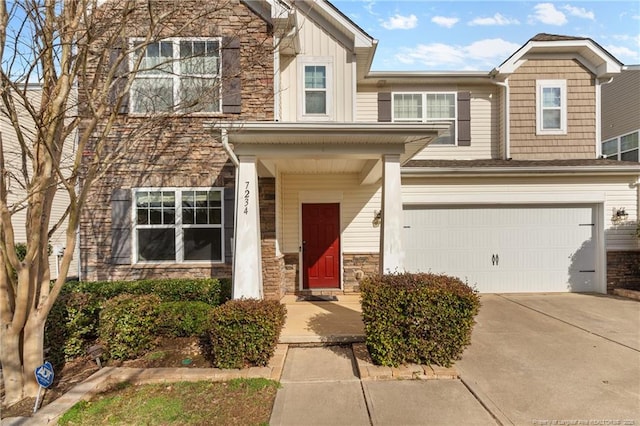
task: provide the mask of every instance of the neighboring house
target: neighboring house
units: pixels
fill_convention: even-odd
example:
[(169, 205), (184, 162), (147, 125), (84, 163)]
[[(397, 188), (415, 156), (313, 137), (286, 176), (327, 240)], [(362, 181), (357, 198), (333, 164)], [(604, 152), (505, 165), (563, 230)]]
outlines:
[[(8, 171), (9, 191), (7, 197), (10, 210), (16, 211), (12, 216), (16, 243), (26, 243), (27, 239), (26, 222), (25, 198), (27, 194), (22, 176), (22, 167), (21, 152), (16, 131), (13, 127), (3, 105), (0, 109), (0, 133), (2, 137), (2, 150)], [(66, 243), (66, 232), (67, 220), (54, 233), (49, 241), (52, 251), (49, 260), (51, 279), (56, 279), (58, 275), (58, 268)], [(14, 99), (22, 133), (28, 141), (34, 137), (36, 130), (34, 122), (17, 95)], [(65, 189), (61, 187), (54, 198), (51, 211), (50, 228), (63, 216), (69, 204), (69, 196)], [(42, 93), (40, 84), (29, 84), (26, 93), (32, 106), (38, 105)], [(63, 161), (71, 165), (75, 133), (70, 138), (65, 145), (66, 151), (63, 155)], [(74, 256), (69, 269), (68, 278), (78, 277), (78, 256)], [(66, 163), (62, 163), (62, 169), (64, 170)]]
[[(220, 77), (234, 75), (234, 85), (222, 83), (222, 94), (207, 112), (177, 119), (140, 142), (144, 148), (114, 169), (96, 188), (81, 227), (83, 279), (93, 280), (180, 276), (233, 276), (234, 297), (265, 297), (278, 299), (285, 293), (357, 291), (361, 277), (381, 271), (429, 271), (459, 276), (483, 292), (595, 291), (603, 293), (619, 284), (613, 271), (634, 256), (640, 164), (601, 159), (600, 121), (601, 85), (620, 74), (623, 65), (591, 39), (538, 34), (494, 70), (483, 72), (377, 72), (369, 70), (378, 42), (326, 1), (232, 0), (228, 4), (236, 18), (223, 23), (202, 22), (200, 34), (166, 41), (167, 50), (197, 38), (212, 41), (212, 54), (221, 65)], [(145, 120), (144, 89), (134, 92), (127, 112), (113, 131), (121, 135), (134, 120)], [(276, 46), (276, 51), (257, 58), (258, 38), (262, 46)], [(172, 150), (157, 150), (158, 141), (171, 141)], [(239, 75), (228, 68), (240, 59)], [(230, 96), (231, 85), (241, 91)]]
[(640, 65), (624, 66), (622, 73), (602, 88), (602, 153), (606, 158), (627, 161), (639, 162), (640, 116)]

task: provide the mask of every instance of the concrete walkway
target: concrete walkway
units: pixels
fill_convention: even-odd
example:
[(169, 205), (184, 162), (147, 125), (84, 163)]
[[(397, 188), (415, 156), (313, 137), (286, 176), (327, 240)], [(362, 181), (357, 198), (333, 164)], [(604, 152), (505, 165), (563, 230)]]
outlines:
[(486, 425), (498, 424), (460, 381), (456, 379), (430, 380), (361, 380), (358, 372), (359, 368), (350, 346), (325, 346), (321, 347), (290, 347), (281, 379), (282, 387), (277, 394), (270, 422), (271, 426), (286, 425)]

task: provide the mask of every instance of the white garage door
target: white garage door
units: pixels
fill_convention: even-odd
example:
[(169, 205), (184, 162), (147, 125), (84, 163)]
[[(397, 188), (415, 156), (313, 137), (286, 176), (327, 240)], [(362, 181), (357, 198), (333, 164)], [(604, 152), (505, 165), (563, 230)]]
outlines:
[(454, 207), (424, 207), (404, 206), (404, 240), (406, 253), (405, 268), (412, 272), (431, 272), (457, 276), (482, 292), (544, 292), (599, 291), (596, 278), (597, 224), (594, 206), (519, 206), (462, 208)]

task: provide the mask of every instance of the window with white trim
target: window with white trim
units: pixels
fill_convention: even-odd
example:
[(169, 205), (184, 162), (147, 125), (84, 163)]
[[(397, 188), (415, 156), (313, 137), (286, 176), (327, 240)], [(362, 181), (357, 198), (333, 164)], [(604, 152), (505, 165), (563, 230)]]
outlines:
[(131, 90), (131, 111), (137, 113), (169, 112), (175, 109), (184, 112), (220, 112), (221, 106), (220, 97), (220, 48), (221, 40), (217, 38), (200, 38), (194, 39), (170, 38), (160, 41), (149, 43), (139, 40), (132, 40), (133, 54), (130, 59), (132, 70), (139, 60), (139, 66)]
[(223, 189), (199, 188), (174, 189), (170, 188), (155, 188), (153, 189), (135, 189), (134, 194), (134, 245), (136, 262), (220, 262), (224, 261)]
[(566, 80), (536, 80), (536, 133), (539, 135), (561, 135), (567, 133), (567, 105)]
[(640, 160), (639, 155), (640, 130), (602, 142), (602, 155), (607, 159), (638, 162)]
[(447, 122), (452, 123), (449, 130), (430, 143), (438, 145), (456, 145), (457, 97), (456, 92), (399, 92), (393, 93), (392, 100), (393, 122), (420, 122), (424, 123)]
[(327, 121), (333, 119), (333, 101), (332, 97), (333, 89), (333, 70), (331, 58), (319, 57), (301, 57), (299, 61), (300, 87), (298, 116), (302, 120)]

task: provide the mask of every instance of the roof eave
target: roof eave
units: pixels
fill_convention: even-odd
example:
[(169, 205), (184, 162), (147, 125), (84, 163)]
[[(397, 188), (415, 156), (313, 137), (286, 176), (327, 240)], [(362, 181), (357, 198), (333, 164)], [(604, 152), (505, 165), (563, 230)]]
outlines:
[(409, 177), (444, 176), (453, 176), (458, 177), (465, 176), (499, 176), (508, 175), (513, 176), (552, 175), (615, 175), (640, 176), (640, 165), (636, 166), (564, 166), (542, 167), (404, 167), (401, 171), (402, 175)]

